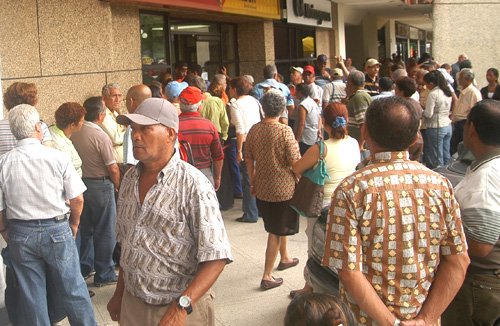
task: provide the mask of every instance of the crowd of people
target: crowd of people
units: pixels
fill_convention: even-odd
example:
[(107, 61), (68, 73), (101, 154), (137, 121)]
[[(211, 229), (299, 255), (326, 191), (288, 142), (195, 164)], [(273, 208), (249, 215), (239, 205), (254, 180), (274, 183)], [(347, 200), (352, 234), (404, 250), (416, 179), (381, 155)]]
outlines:
[[(3, 94), (9, 117), (0, 122), (0, 232), (9, 246), (2, 252), (6, 266), (6, 306), (13, 325), (52, 325), (67, 317), (72, 325), (96, 325), (90, 298), (96, 294), (85, 286), (91, 276), (95, 287), (117, 284), (107, 308), (112, 319), (123, 325), (214, 325), (212, 285), (232, 257), (221, 211), (232, 209), (235, 199), (242, 199), (242, 216), (235, 221), (252, 224), (262, 217), (268, 237), (260, 289), (267, 290), (283, 285), (283, 279), (272, 275), (279, 255), (278, 271), (294, 267), (300, 262), (288, 252), (286, 239), (299, 231), (299, 213), (290, 205), (298, 178), (324, 158), (328, 177), (325, 181), (323, 211), (329, 215), (323, 264), (337, 269), (340, 282), (339, 298), (314, 293), (314, 287), (306, 281), (303, 289), (293, 290), (284, 325), (433, 325), (440, 322), (445, 325), (493, 324), (500, 322), (500, 213), (500, 135), (500, 89), (496, 68), (487, 69), (488, 86), (478, 91), (471, 62), (464, 53), (454, 65), (436, 63), (426, 54), (405, 64), (398, 58), (379, 60), (369, 57), (358, 71), (349, 58), (335, 57), (331, 65), (323, 53), (310, 65), (289, 67), (290, 83), (285, 85), (274, 64), (263, 67), (264, 81), (257, 83), (251, 75), (229, 77), (224, 66), (209, 83), (203, 79), (200, 65), (177, 62), (172, 74), (164, 72), (148, 85), (138, 84), (127, 90), (125, 101), (128, 113), (121, 115), (122, 91), (116, 82), (103, 86), (100, 96), (89, 97), (83, 104), (66, 102), (55, 111), (55, 124), (48, 127), (37, 113), (38, 95), (35, 84), (15, 82)], [(477, 159), (455, 190), (447, 179), (431, 169), (447, 164), (462, 142)], [(310, 256), (316, 216), (308, 216), (306, 232)], [(470, 293), (479, 283), (484, 291)]]

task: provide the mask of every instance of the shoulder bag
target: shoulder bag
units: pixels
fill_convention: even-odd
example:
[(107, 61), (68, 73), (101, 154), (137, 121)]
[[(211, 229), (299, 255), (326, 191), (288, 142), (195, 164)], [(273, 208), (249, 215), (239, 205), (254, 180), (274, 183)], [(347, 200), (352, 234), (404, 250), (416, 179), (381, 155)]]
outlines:
[(320, 216), (323, 205), (324, 191), (324, 185), (326, 177), (330, 178), (326, 171), (326, 167), (324, 149), (324, 142), (321, 140), (317, 142), (320, 148), (320, 155), (317, 164), (303, 173), (301, 178), (296, 186), (294, 194), (291, 200), (290, 206), (302, 216), (311, 217), (316, 217)]

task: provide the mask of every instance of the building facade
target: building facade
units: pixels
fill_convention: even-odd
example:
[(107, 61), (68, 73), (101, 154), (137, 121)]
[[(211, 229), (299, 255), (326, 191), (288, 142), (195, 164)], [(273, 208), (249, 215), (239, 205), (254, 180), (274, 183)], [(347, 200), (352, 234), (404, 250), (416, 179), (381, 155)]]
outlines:
[(221, 65), (226, 66), (230, 76), (249, 74), (258, 82), (263, 79), (263, 67), (267, 64), (276, 63), (288, 79), (288, 64), (311, 63), (319, 53), (329, 56), (335, 55), (332, 2), (326, 0), (290, 1), (271, 0), (99, 0), (28, 0), (24, 1), (4, 1), (0, 3), (0, 52), (2, 92), (15, 81), (34, 82), (39, 90), (38, 108), (43, 119), (50, 124), (54, 121), (54, 112), (60, 104), (70, 101), (82, 103), (87, 97), (100, 95), (102, 86), (111, 82), (119, 84), (124, 95), (130, 86), (154, 80), (162, 70), (171, 72), (176, 61), (201, 64), (205, 78), (210, 80)]

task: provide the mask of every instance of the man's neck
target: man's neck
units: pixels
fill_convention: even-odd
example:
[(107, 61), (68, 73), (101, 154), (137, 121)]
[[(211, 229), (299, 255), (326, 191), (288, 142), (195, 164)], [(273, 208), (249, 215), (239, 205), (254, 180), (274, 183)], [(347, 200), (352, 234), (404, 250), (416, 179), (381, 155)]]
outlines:
[(170, 148), (170, 152), (168, 148), (165, 153), (171, 152), (158, 160), (155, 160), (151, 162), (143, 162), (143, 168), (141, 174), (152, 175), (158, 175), (168, 163), (169, 163), (173, 156), (173, 148)]
[(486, 155), (490, 152), (495, 150), (499, 150), (500, 148), (500, 146), (494, 146), (486, 145), (481, 143), (473, 148), (470, 149), (477, 161), (479, 161), (482, 157)]

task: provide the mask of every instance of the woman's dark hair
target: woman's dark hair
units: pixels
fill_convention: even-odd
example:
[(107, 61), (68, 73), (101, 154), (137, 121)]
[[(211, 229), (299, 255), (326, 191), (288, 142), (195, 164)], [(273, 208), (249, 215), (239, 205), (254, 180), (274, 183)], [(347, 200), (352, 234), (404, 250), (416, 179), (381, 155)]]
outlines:
[(365, 117), (365, 123), (370, 135), (371, 139), (377, 143), (382, 149), (393, 151), (400, 151), (407, 150), (415, 139), (420, 125), (420, 118), (416, 108), (406, 99), (401, 97), (394, 96), (378, 99), (372, 102), (368, 108)]
[(207, 91), (213, 96), (215, 96), (219, 98), (222, 98), (222, 95), (224, 91), (223, 85), (220, 84), (214, 81), (210, 83), (210, 84)]
[(151, 81), (148, 85), (149, 89), (150, 88), (152, 95), (153, 98), (162, 98), (162, 85), (160, 82), (156, 81)]
[(296, 92), (299, 92), (306, 97), (310, 96), (310, 90), (309, 86), (304, 83), (303, 83), (296, 85)]
[(403, 91), (404, 95), (404, 97), (409, 97), (413, 95), (417, 89), (417, 86), (414, 80), (408, 77), (402, 77), (398, 79), (395, 81), (397, 88), (402, 91)]
[(317, 293), (305, 293), (297, 296), (292, 300), (287, 309), (284, 321), (284, 326), (335, 326), (341, 324), (345, 326), (351, 326), (358, 325), (353, 314), (349, 308), (338, 298), (332, 295)]
[(230, 80), (230, 87), (236, 89), (236, 92), (238, 96), (248, 95), (250, 90), (252, 87), (251, 83), (249, 83), (247, 79), (241, 76), (239, 76)]
[(475, 128), (479, 138), (484, 144), (492, 146), (500, 146), (500, 133), (498, 132), (500, 129), (500, 102), (496, 100), (487, 99), (476, 103), (472, 108), (468, 116), (467, 123), (474, 123)]
[(32, 83), (16, 82), (9, 86), (3, 96), (4, 98), (4, 105), (8, 111), (14, 107), (20, 104), (28, 104), (34, 106), (38, 103), (38, 92), (35, 84)]
[[(347, 109), (345, 105), (341, 103), (330, 103), (323, 111), (323, 116), (325, 120), (325, 125), (331, 126), (333, 130), (332, 136), (337, 139), (345, 139), (348, 135), (347, 127), (348, 117), (348, 113)], [(340, 127), (334, 128), (332, 124), (336, 121), (337, 117), (343, 117), (345, 121), (346, 125)]]
[(492, 74), (496, 77), (496, 81), (498, 82), (499, 72), (496, 68), (490, 68), (486, 71), (489, 72), (494, 73)]
[(266, 93), (264, 94), (261, 100), (262, 108), (266, 117), (278, 117), (286, 106), (286, 100), (282, 91), (277, 89), (271, 89)]
[(77, 123), (85, 116), (86, 112), (84, 107), (78, 103), (72, 102), (68, 102), (63, 104), (55, 111), (55, 118), (57, 127), (62, 130), (69, 126), (73, 123)]
[(446, 96), (451, 97), (452, 95), (451, 91), (444, 77), (440, 71), (434, 70), (435, 71), (431, 71), (424, 76), (423, 78), (426, 83), (433, 83), (443, 91)]

